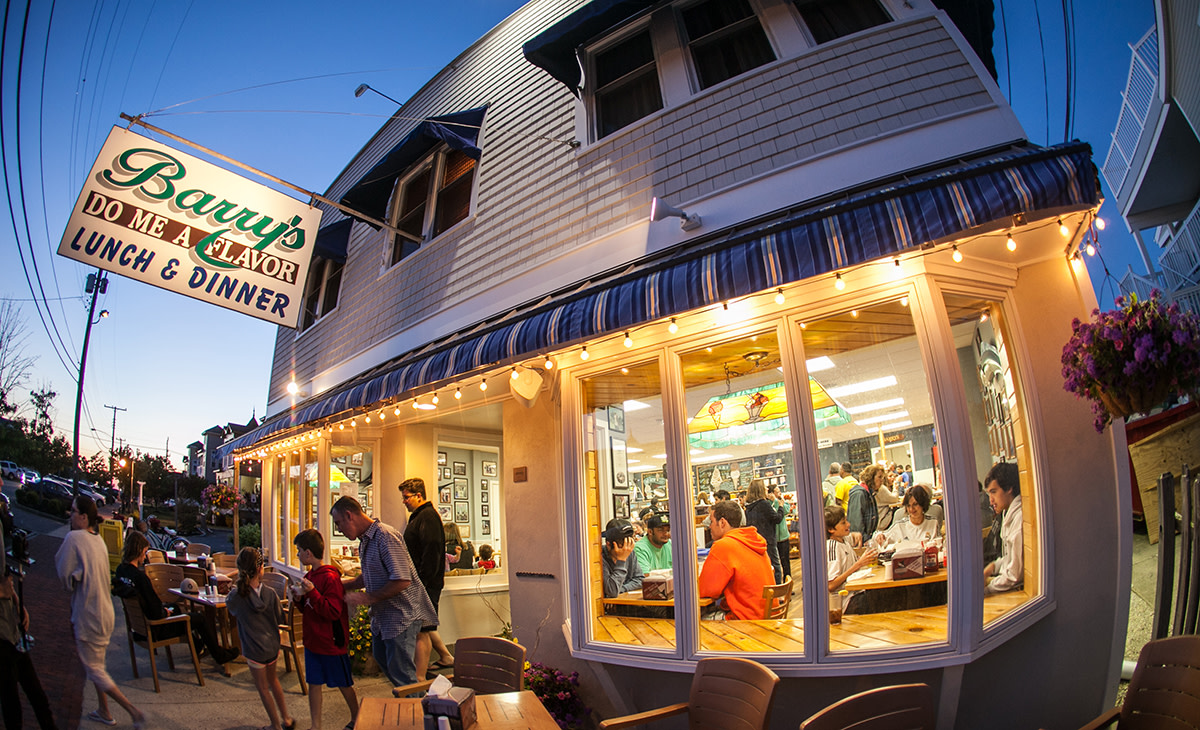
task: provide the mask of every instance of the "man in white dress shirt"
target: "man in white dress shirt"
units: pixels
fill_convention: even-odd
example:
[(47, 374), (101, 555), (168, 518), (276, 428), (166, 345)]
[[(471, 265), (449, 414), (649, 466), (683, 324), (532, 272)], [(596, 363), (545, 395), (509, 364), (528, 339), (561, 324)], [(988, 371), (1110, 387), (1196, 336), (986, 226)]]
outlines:
[(985, 595), (1009, 591), (1023, 587), (1023, 518), (1018, 469), (1017, 464), (997, 463), (989, 471), (984, 480), (985, 490), (995, 513), (1003, 515), (1001, 530), (1002, 550), (1000, 557), (984, 567)]

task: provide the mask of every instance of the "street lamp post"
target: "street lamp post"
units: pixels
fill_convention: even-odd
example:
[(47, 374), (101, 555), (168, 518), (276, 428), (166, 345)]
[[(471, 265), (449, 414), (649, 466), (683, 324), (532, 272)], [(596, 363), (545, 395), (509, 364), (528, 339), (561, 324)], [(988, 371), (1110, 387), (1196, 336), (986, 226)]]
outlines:
[(89, 274), (86, 292), (91, 294), (86, 328), (82, 348), (77, 383), (77, 396), (74, 414), (72, 488), (74, 496), (78, 496), (79, 468), (79, 446), (81, 411), (86, 363), (91, 331), (93, 325), (101, 319), (106, 318), (109, 314), (107, 310), (102, 310), (98, 319), (93, 320), (95, 310), (97, 295), (106, 292), (107, 280), (102, 270), (98, 269), (96, 274)]
[[(130, 485), (128, 493), (122, 495), (123, 509), (124, 514), (128, 512), (132, 501), (132, 491), (134, 483), (134, 469), (135, 461), (132, 455), (128, 461), (130, 473)], [(122, 468), (127, 465), (127, 459), (121, 458), (119, 463)], [(138, 518), (142, 517), (140, 508)]]

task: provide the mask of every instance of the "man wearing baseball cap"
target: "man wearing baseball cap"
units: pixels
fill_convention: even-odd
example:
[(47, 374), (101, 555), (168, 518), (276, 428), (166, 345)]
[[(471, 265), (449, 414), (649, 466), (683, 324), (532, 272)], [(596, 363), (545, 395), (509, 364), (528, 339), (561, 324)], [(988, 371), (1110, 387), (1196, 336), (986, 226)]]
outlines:
[(634, 551), (634, 529), (628, 519), (614, 518), (607, 523), (603, 536), (602, 563), (603, 591), (606, 598), (613, 598), (624, 592), (640, 589), (643, 582), (643, 574)]
[(645, 521), (647, 532), (634, 546), (634, 552), (638, 560), (639, 567), (645, 572), (661, 569), (672, 569), (672, 563), (669, 516), (667, 512), (657, 512), (647, 517)]

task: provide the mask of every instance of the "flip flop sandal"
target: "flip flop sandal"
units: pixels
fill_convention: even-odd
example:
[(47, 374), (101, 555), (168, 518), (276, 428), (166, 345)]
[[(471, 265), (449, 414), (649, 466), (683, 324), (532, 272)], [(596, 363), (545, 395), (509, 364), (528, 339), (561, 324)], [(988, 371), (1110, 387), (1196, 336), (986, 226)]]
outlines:
[(97, 722), (107, 726), (115, 726), (118, 722), (113, 718), (105, 718), (97, 710), (93, 710), (86, 716), (89, 720)]

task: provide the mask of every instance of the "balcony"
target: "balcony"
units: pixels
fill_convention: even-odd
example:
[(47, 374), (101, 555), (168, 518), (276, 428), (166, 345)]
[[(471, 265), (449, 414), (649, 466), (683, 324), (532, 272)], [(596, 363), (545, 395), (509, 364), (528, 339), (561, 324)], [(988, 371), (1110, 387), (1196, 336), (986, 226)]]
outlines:
[(1144, 131), (1151, 104), (1155, 97), (1159, 77), (1157, 28), (1153, 28), (1134, 46), (1124, 99), (1111, 145), (1102, 168), (1102, 172), (1112, 191), (1119, 194), (1134, 161), (1138, 145)]
[(1195, 286), (1200, 284), (1200, 203), (1198, 203), (1180, 226), (1162, 247), (1162, 251), (1159, 256), (1159, 263), (1167, 290), (1173, 292)]
[(1153, 278), (1138, 274), (1129, 269), (1121, 279), (1118, 285), (1122, 296), (1127, 297), (1134, 293), (1139, 300), (1149, 298), (1153, 290), (1158, 289), (1162, 290), (1162, 286)]

